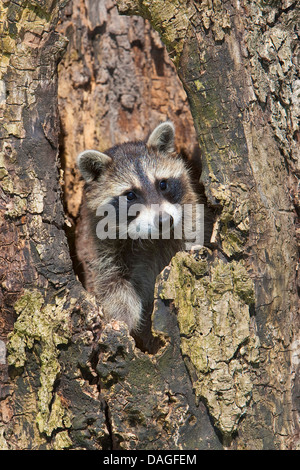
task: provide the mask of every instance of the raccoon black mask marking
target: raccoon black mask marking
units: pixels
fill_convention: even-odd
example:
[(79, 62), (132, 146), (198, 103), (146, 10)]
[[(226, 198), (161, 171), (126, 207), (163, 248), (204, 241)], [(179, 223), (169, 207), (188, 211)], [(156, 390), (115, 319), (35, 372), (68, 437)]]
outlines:
[[(174, 151), (174, 125), (170, 122), (165, 122), (156, 127), (146, 142), (131, 142), (116, 146), (103, 153), (93, 150), (86, 150), (78, 156), (77, 163), (85, 182), (86, 205), (91, 236), (95, 244), (97, 256), (94, 262), (96, 275), (95, 294), (103, 308), (106, 317), (121, 320), (127, 323), (130, 331), (138, 331), (143, 315), (151, 310), (156, 277), (170, 261), (177, 251), (184, 249), (184, 240), (174, 238), (174, 233), (182, 222), (182, 208), (184, 204), (197, 204), (197, 196), (192, 187), (189, 174), (184, 162)], [(110, 206), (116, 215), (115, 219), (109, 221), (116, 234), (116, 238), (99, 239), (99, 221), (103, 220), (104, 212), (100, 218), (98, 213)], [(164, 227), (168, 229), (170, 234), (169, 240), (162, 237)], [(121, 220), (123, 211), (127, 217), (125, 225)], [(119, 205), (122, 199), (123, 206)]]

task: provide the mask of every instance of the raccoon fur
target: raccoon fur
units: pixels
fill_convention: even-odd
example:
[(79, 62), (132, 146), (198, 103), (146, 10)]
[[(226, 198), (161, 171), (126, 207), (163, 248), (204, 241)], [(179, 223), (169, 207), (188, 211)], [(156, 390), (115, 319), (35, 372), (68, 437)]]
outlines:
[[(86, 210), (90, 232), (96, 251), (94, 263), (96, 278), (94, 293), (102, 307), (106, 318), (124, 321), (132, 332), (136, 332), (141, 326), (146, 314), (152, 311), (155, 281), (158, 275), (178, 251), (185, 249), (184, 239), (164, 239), (160, 236), (154, 240), (150, 236), (150, 228), (156, 228), (161, 236), (163, 223), (169, 222), (172, 236), (177, 225), (183, 221), (179, 209), (185, 204), (196, 204), (198, 200), (192, 185), (190, 175), (185, 163), (174, 151), (174, 125), (168, 121), (157, 126), (145, 142), (141, 141), (125, 143), (109, 149), (104, 153), (93, 150), (86, 150), (78, 155), (77, 162), (81, 174), (85, 181), (85, 198)], [(99, 239), (97, 235), (97, 226), (100, 220), (99, 209), (107, 207), (108, 204), (116, 209), (116, 238)], [(121, 195), (126, 201), (129, 226), (135, 231), (135, 237), (124, 237), (124, 231), (119, 219), (118, 201)], [(140, 211), (134, 215), (129, 215), (132, 204), (140, 204)]]

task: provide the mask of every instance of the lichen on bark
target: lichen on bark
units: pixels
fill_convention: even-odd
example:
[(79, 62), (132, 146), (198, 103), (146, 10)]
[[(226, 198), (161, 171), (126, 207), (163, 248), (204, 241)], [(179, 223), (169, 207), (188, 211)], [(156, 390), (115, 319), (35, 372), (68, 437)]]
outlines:
[[(47, 67), (41, 68), (40, 63), (44, 60), (44, 65), (49, 61), (49, 72), (51, 67), (51, 62), (56, 60), (65, 48), (66, 42), (63, 36), (57, 37), (57, 41), (53, 42), (53, 48), (52, 55), (47, 55), (46, 60), (39, 58), (41, 42), (47, 40), (51, 30), (51, 24), (57, 17), (60, 7), (64, 2), (51, 2), (46, 1), (40, 2), (31, 1), (29, 2), (2, 2), (0, 6), (0, 90), (0, 109), (3, 113), (1, 137), (15, 136), (19, 138), (24, 138), (26, 134), (23, 124), (22, 115), (24, 109), (36, 102), (36, 91), (41, 85), (40, 78), (43, 74), (47, 77)], [(13, 74), (11, 68), (13, 67)]]
[(173, 301), (176, 309), (181, 341), (181, 351), (191, 376), (196, 397), (205, 401), (215, 424), (225, 437), (231, 436), (237, 429), (240, 418), (246, 413), (252, 390), (251, 367), (259, 363), (259, 340), (254, 328), (254, 319), (250, 318), (249, 308), (254, 302), (254, 289), (253, 284), (242, 261), (225, 262), (220, 259), (212, 260), (212, 254), (205, 248), (194, 254), (178, 253), (172, 260), (167, 279), (164, 272), (160, 295), (163, 299)]
[(45, 300), (38, 290), (24, 292), (15, 305), (15, 311), (19, 315), (14, 325), (14, 331), (9, 335), (7, 347), (8, 355), (8, 364), (18, 369), (23, 368), (26, 362), (26, 356), (33, 348), (37, 342), (41, 349), (39, 354), (40, 364), (40, 386), (38, 392), (38, 407), (37, 422), (40, 433), (44, 433), (49, 437), (56, 428), (66, 428), (71, 426), (70, 417), (67, 410), (63, 407), (59, 396), (55, 394), (54, 388), (55, 382), (60, 372), (59, 355), (59, 346), (67, 344), (70, 339), (70, 307), (72, 310), (72, 303), (66, 309), (66, 295), (63, 299), (56, 297), (55, 301), (45, 304)]
[(138, 2), (129, 0), (121, 0), (117, 1), (119, 12), (134, 15), (140, 15), (147, 19), (151, 19), (151, 23), (154, 29), (159, 31), (172, 59), (175, 64), (177, 65), (183, 48), (183, 44), (189, 27), (189, 21), (193, 14), (194, 10), (193, 4), (189, 2), (180, 0), (173, 1), (169, 0), (162, 2), (155, 2), (147, 0), (143, 0)]

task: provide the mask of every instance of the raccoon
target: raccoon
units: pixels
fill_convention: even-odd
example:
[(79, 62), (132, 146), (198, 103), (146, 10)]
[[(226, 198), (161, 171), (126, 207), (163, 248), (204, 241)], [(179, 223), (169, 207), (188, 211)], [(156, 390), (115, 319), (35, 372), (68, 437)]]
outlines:
[[(175, 132), (173, 122), (167, 121), (157, 126), (146, 141), (127, 142), (109, 149), (104, 153), (94, 150), (85, 150), (77, 156), (77, 164), (85, 183), (84, 187), (86, 210), (90, 232), (95, 248), (94, 268), (96, 273), (95, 295), (99, 300), (106, 318), (124, 321), (132, 333), (136, 332), (140, 329), (147, 314), (152, 311), (155, 281), (157, 276), (169, 263), (172, 257), (179, 251), (185, 249), (185, 239), (173, 236), (183, 219), (182, 208), (185, 204), (197, 205), (198, 198), (192, 184), (188, 168), (182, 158), (176, 154), (174, 148)], [(109, 226), (114, 236), (105, 238), (102, 234), (99, 238), (99, 224), (108, 216), (109, 208), (113, 208), (112, 213), (116, 216), (106, 219)], [(120, 199), (122, 199), (127, 219), (125, 224), (121, 220)], [(168, 232), (169, 237), (164, 237), (164, 231)]]

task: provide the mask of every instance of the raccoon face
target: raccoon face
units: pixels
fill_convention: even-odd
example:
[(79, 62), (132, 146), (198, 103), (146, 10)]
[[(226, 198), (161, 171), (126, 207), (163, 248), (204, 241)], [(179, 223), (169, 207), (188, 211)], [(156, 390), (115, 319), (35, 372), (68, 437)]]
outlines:
[(174, 153), (174, 125), (170, 122), (166, 122), (156, 127), (146, 142), (134, 142), (122, 144), (107, 150), (105, 154), (92, 150), (83, 151), (77, 158), (78, 166), (86, 183), (86, 191), (87, 205), (92, 212), (108, 206), (114, 207), (118, 238), (125, 238), (125, 231), (132, 238), (168, 238), (168, 234), (182, 223), (182, 204), (192, 204), (196, 202), (196, 197), (191, 185), (188, 171), (182, 159)]
[(166, 238), (170, 238), (175, 228), (181, 224), (182, 214), (181, 205), (175, 201), (180, 201), (179, 193), (175, 191), (179, 185), (177, 180), (175, 184), (171, 179), (161, 179), (152, 184), (148, 192), (132, 191), (126, 194), (128, 211), (128, 233), (131, 239), (140, 238), (149, 238), (156, 239), (161, 237)]

